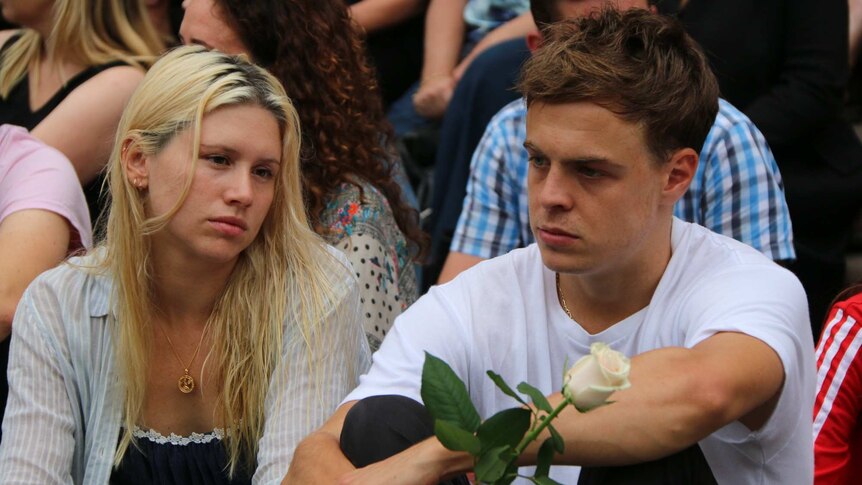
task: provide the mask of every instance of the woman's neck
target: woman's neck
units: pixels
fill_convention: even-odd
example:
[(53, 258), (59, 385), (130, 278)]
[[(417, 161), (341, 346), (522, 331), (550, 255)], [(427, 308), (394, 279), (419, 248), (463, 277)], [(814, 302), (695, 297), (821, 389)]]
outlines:
[(154, 254), (152, 258), (154, 302), (159, 312), (168, 324), (184, 324), (203, 325), (209, 317), (219, 297), (224, 290), (235, 264), (216, 265), (211, 263), (190, 264), (187, 260), (181, 264), (173, 264), (167, 256), (161, 258)]

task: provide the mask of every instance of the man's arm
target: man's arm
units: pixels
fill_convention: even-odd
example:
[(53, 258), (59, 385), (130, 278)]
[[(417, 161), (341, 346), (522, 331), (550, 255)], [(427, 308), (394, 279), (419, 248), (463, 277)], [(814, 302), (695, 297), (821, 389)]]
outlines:
[[(582, 414), (569, 407), (554, 424), (566, 441), (566, 452), (556, 460), (562, 464), (605, 466), (624, 465), (657, 459), (684, 449), (731, 422), (738, 421), (752, 430), (759, 430), (770, 417), (779, 397), (784, 378), (784, 369), (780, 358), (772, 348), (759, 339), (739, 333), (726, 332), (714, 335), (692, 348), (663, 348), (633, 357), (630, 380), (633, 386), (610, 397), (613, 404)], [(529, 450), (524, 458), (527, 463), (534, 463), (540, 439)], [(557, 394), (551, 397), (552, 404), (563, 399)]]
[(323, 483), (337, 483), (337, 479), (356, 468), (349, 462), (340, 449), (340, 437), (346, 415), (357, 401), (350, 401), (341, 405), (327, 422), (319, 429), (308, 436), (300, 442), (296, 449), (286, 477), (282, 480), (282, 485), (301, 485)]
[(443, 284), (453, 279), (459, 274), (485, 260), (484, 258), (459, 252), (452, 251), (448, 255), (438, 278), (437, 284)]
[[(781, 359), (767, 344), (751, 336), (730, 332), (714, 335), (692, 348), (665, 348), (644, 353), (632, 359), (631, 388), (611, 395), (613, 403), (582, 415), (570, 406), (553, 423), (565, 440), (565, 454), (556, 457), (557, 464), (606, 466), (623, 465), (653, 460), (682, 450), (727, 424), (738, 420), (751, 429), (759, 429), (768, 419), (778, 399), (784, 376)], [(435, 483), (439, 478), (468, 470), (472, 464), (466, 454), (442, 450), (437, 438), (431, 438), (399, 454), (372, 466), (349, 473), (338, 483), (396, 485), (418, 483)], [(522, 456), (521, 465), (534, 465), (538, 446), (549, 436), (546, 432)], [(428, 470), (435, 470), (437, 475), (428, 481), (418, 463)], [(563, 398), (558, 392), (550, 397), (551, 404), (556, 406)]]
[(791, 221), (777, 162), (764, 137), (753, 123), (743, 114), (722, 100), (722, 108), (704, 146), (701, 156), (703, 179), (701, 195), (695, 195), (691, 205), (702, 204), (698, 213), (680, 214), (685, 219), (702, 225), (717, 233), (736, 239), (758, 250), (775, 261), (789, 261), (795, 259)]
[(423, 64), (420, 87), (414, 96), (414, 104), (418, 113), (428, 118), (438, 118), (443, 115), (454, 90), (455, 84), (453, 73), (459, 59), (465, 32), (463, 13), (467, 0), (431, 0), (426, 17)]
[(396, 25), (409, 19), (420, 13), (424, 5), (423, 0), (362, 0), (349, 7), (351, 16), (355, 23), (366, 33), (372, 33)]
[(531, 12), (527, 11), (510, 20), (491, 31), (480, 40), (464, 59), (459, 62), (453, 73), (455, 80), (459, 81), (470, 65), (480, 54), (489, 48), (502, 42), (520, 37), (524, 37), (530, 33), (536, 31), (536, 25), (533, 19)]

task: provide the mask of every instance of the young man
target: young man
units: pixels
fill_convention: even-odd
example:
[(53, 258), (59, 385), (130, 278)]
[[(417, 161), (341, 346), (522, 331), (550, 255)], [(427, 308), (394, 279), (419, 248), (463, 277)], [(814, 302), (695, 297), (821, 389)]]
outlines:
[[(696, 223), (750, 245), (776, 261), (789, 261), (795, 258), (789, 213), (777, 164), (762, 134), (746, 116), (724, 100), (720, 100), (719, 111), (704, 144), (700, 149), (700, 165), (688, 191), (675, 206), (675, 215), (683, 220)], [(491, 120), (472, 160), (465, 198), (459, 199), (460, 215), (438, 283), (447, 282), (468, 267), (534, 242), (529, 222), (526, 193), (528, 154), (523, 145), (526, 135), (527, 109), (522, 98), (507, 105)], [(606, 5), (621, 9), (635, 8), (654, 9), (647, 0), (531, 0), (532, 15), (540, 27), (567, 18), (581, 17)], [(541, 36), (537, 34), (527, 39), (536, 48), (541, 42)]]
[[(517, 403), (497, 390), (484, 372), (494, 369), (508, 382), (529, 382), (548, 394), (552, 405), (560, 401), (563, 365), (587, 353), (591, 343), (602, 341), (632, 357), (631, 387), (610, 397), (616, 403), (582, 414), (569, 407), (554, 423), (566, 442), (550, 477), (564, 483), (776, 483), (811, 483), (813, 468), (811, 409), (814, 384), (813, 344), (808, 327), (805, 295), (794, 276), (751, 247), (673, 217), (673, 208), (697, 172), (698, 152), (718, 111), (718, 89), (702, 54), (676, 21), (636, 8), (553, 25), (546, 43), (525, 66), (521, 87), (528, 105), (526, 148), (530, 151), (529, 190), (530, 221), (538, 243), (471, 268), (448, 285), (436, 287), (401, 316), (374, 359), (373, 367), (332, 418), (298, 447), (286, 483), (430, 484), (471, 468), (470, 456), (445, 450), (435, 438), (417, 439), (414, 430), (426, 426), (419, 402), (424, 350), (444, 359), (462, 379), (483, 418)], [(373, 464), (378, 447), (391, 444), (393, 434), (419, 443)], [(535, 462), (535, 447), (522, 456), (524, 466)]]

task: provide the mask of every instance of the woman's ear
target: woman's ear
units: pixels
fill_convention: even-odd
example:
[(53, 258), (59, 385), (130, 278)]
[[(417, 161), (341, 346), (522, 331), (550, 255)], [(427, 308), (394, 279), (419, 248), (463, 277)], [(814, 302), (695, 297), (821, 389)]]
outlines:
[(145, 155), (138, 144), (135, 139), (125, 139), (122, 145), (120, 155), (125, 175), (133, 186), (140, 190), (146, 189), (148, 185), (149, 156)]

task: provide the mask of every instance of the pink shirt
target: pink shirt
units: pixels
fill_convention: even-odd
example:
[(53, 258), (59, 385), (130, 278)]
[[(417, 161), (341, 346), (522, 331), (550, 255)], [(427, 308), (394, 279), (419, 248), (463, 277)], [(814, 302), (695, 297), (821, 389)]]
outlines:
[(72, 228), (70, 251), (83, 247), (88, 249), (92, 247), (92, 234), (91, 223), (85, 198), (77, 175), (72, 165), (62, 153), (31, 136), (24, 128), (12, 125), (0, 125), (0, 224), (9, 215), (18, 211), (30, 209), (41, 209), (53, 212), (65, 218)]

